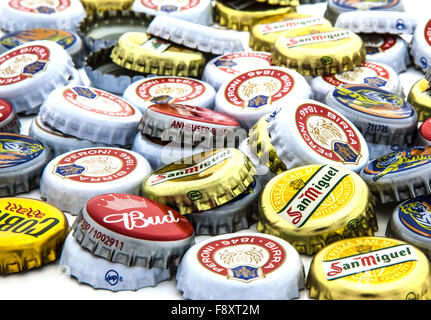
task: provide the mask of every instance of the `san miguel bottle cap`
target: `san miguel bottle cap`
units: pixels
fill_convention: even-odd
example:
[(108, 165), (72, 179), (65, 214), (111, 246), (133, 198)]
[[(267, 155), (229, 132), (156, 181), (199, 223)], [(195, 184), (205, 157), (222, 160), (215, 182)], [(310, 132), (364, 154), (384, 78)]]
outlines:
[[(60, 87), (66, 84), (75, 71), (71, 58), (67, 52), (58, 44), (54, 42), (46, 40), (40, 40), (27, 43), (10, 50), (0, 55), (0, 95), (3, 99), (7, 99), (17, 113), (34, 109), (42, 103), (53, 89)], [(36, 86), (39, 90), (33, 90)]]
[(25, 271), (43, 266), (58, 259), (60, 255), (64, 241), (69, 231), (68, 221), (62, 212), (55, 207), (43, 201), (27, 198), (4, 197), (0, 199), (0, 234), (2, 240), (0, 246), (0, 274), (8, 274)]
[(58, 156), (49, 162), (43, 172), (40, 183), (40, 190), (41, 198), (54, 205), (63, 211), (68, 212), (73, 215), (78, 215), (80, 211), (85, 205), (87, 200), (93, 197), (110, 191), (114, 192), (134, 194), (139, 195), (141, 184), (152, 171), (151, 167), (146, 159), (137, 153), (119, 148), (100, 147), (96, 148), (91, 148), (75, 150)]
[(403, 88), (399, 78), (397, 72), (390, 67), (381, 63), (371, 62), (365, 62), (360, 66), (348, 71), (342, 73), (331, 75), (314, 77), (310, 83), (313, 94), (313, 99), (323, 102), (325, 102), (326, 95), (336, 86), (348, 84), (363, 84), (377, 87), (395, 94), (399, 96), (403, 96)]
[(431, 54), (429, 53), (431, 48), (431, 19), (422, 20), (418, 21), (410, 46), (410, 51), (412, 58), (412, 60), (416, 66), (426, 72), (429, 68), (431, 64)]
[(342, 114), (326, 105), (313, 100), (305, 99), (299, 99), (290, 105), (282, 108), (270, 115), (268, 129), (270, 140), (276, 151), (278, 156), (288, 169), (309, 164), (317, 163), (342, 166), (353, 171), (358, 172), (366, 165), (369, 159), (369, 151), (365, 139), (357, 128)]
[(0, 167), (0, 196), (9, 196), (21, 193), (25, 193), (30, 191), (39, 187), (40, 177), (45, 166), (51, 158), (51, 153), (41, 142), (31, 137), (25, 135), (9, 133), (0, 133), (0, 157), (2, 160)]
[(294, 29), (318, 25), (324, 25), (329, 27), (333, 26), (329, 21), (321, 17), (300, 13), (293, 12), (282, 15), (276, 15), (268, 17), (258, 21), (253, 27), (250, 32), (249, 43), (250, 48), (257, 51), (261, 50), (271, 52), (274, 45), (277, 39), (283, 32)]
[(225, 300), (258, 300), (281, 299), (285, 300), (298, 298), (301, 290), (304, 286), (304, 269), (299, 254), (289, 243), (277, 237), (256, 233), (247, 233), (223, 234), (198, 243), (191, 247), (184, 257), (177, 271), (177, 288), (183, 292), (185, 299), (204, 300), (220, 299)]
[(171, 164), (165, 166), (155, 171), (146, 179), (142, 185), (142, 195), (156, 201), (160, 202), (177, 209), (180, 213), (184, 214), (211, 209), (221, 205), (233, 199), (237, 196), (244, 192), (253, 181), (256, 170), (253, 164), (246, 155), (237, 149), (231, 148), (224, 149), (216, 149), (191, 156)]
[(431, 118), (429, 118), (423, 122), (420, 126), (418, 132), (418, 134), (416, 140), (416, 145), (421, 146), (431, 146)]
[(195, 239), (192, 226), (185, 217), (173, 209), (164, 205), (139, 196), (120, 193), (109, 193), (100, 195), (90, 199), (72, 226), (73, 230), (73, 236), (77, 239), (81, 246), (89, 250), (95, 255), (112, 262), (120, 263), (130, 266), (139, 266), (147, 268), (168, 268), (177, 266), (183, 255), (194, 243)]
[(209, 83), (215, 90), (219, 89), (223, 83), (229, 80), (237, 75), (254, 69), (265, 68), (271, 66), (271, 55), (269, 52), (247, 51), (234, 52), (235, 53), (218, 56), (210, 60), (205, 66), (202, 78), (205, 82)]
[(377, 223), (374, 211), (372, 197), (366, 183), (361, 179), (359, 175), (350, 170), (341, 167), (329, 165), (310, 165), (292, 169), (278, 175), (268, 182), (261, 195), (259, 220), (257, 227), (258, 231), (275, 235), (288, 241), (302, 254), (312, 255), (329, 244), (340, 239), (371, 235), (377, 230)]
[(363, 300), (367, 299), (378, 300), (430, 300), (430, 263), (424, 254), (417, 248), (403, 241), (382, 237), (359, 237), (339, 241), (332, 244), (323, 249), (313, 258), (307, 280), (306, 286), (309, 290), (309, 298), (323, 300)]
[(6, 132), (7, 133), (20, 133), (21, 123), (18, 117), (18, 116), (13, 109), (13, 108), (9, 102), (3, 99), (0, 99), (0, 132), (2, 133)]
[(95, 255), (85, 248), (84, 249), (70, 233), (66, 239), (64, 245), (58, 264), (65, 270), (66, 274), (72, 276), (80, 283), (84, 283), (89, 285), (96, 289), (104, 289), (112, 291), (137, 290), (143, 288), (156, 286), (160, 282), (170, 279), (170, 270), (162, 268), (152, 268), (150, 269), (139, 266), (130, 266), (119, 263), (111, 262), (101, 257)]
[(134, 0), (108, 0), (110, 1), (102, 0), (81, 0), (82, 3), (87, 13), (87, 14), (91, 14), (101, 12), (112, 10), (130, 10)]
[(212, 8), (210, 0), (135, 0), (132, 6), (132, 11), (138, 12), (142, 12), (150, 16), (169, 15), (183, 20), (202, 25), (210, 25), (213, 23), (212, 16)]
[(324, 26), (312, 26), (308, 27), (286, 31), (279, 36), (276, 41), (272, 53), (272, 64), (293, 69), (304, 75), (311, 76), (326, 75), (344, 72), (362, 64), (365, 60), (366, 52), (362, 41), (360, 37), (351, 31), (343, 29)]
[(55, 28), (68, 30), (72, 30), (77, 27), (79, 23), (86, 15), (85, 9), (79, 0), (60, 0), (54, 1), (46, 0), (38, 1), (16, 0), (0, 2), (0, 10), (2, 13), (2, 17), (0, 20), (0, 27), (4, 30), (11, 32), (27, 29), (36, 28)]
[(325, 100), (326, 104), (330, 105), (336, 110), (344, 115), (357, 127), (367, 141), (378, 144), (392, 145), (393, 144), (403, 145), (412, 143), (414, 139), (417, 129), (417, 115), (414, 109), (401, 97), (391, 92), (368, 85), (347, 84), (336, 87), (329, 92)]
[(200, 52), (182, 47), (161, 39), (153, 37), (145, 33), (137, 32), (127, 32), (120, 37), (111, 54), (113, 62), (128, 69), (140, 72), (160, 75), (173, 76), (183, 76), (200, 77), (202, 73), (205, 63), (204, 55)]
[(102, 90), (90, 87), (82, 86), (67, 86), (58, 88), (51, 92), (39, 111), (39, 115), (42, 121), (59, 131), (76, 137), (82, 139), (108, 144), (117, 145), (131, 145), (136, 134), (138, 125), (142, 116), (141, 112), (119, 97)]
[(145, 112), (150, 105), (162, 103), (186, 104), (192, 106), (197, 106), (210, 109), (214, 109), (214, 101), (216, 93), (215, 89), (210, 85), (204, 81), (199, 80), (187, 77), (165, 76), (163, 77), (153, 77), (139, 80), (132, 83), (127, 87), (123, 94), (123, 98), (143, 113)]
[(286, 104), (292, 97), (305, 98), (311, 98), (311, 89), (305, 78), (300, 74), (293, 70), (287, 68), (277, 67), (268, 67), (264, 68), (250, 70), (237, 75), (222, 85), (217, 92), (215, 102), (215, 110), (226, 114), (239, 121), (245, 127), (250, 128), (264, 115), (272, 112), (281, 107), (289, 107)]
[(363, 169), (360, 174), (369, 186), (371, 191), (378, 197), (383, 204), (394, 201), (400, 201), (431, 193), (431, 189), (428, 172), (431, 165), (431, 147), (425, 146), (418, 146), (416, 147), (408, 148), (399, 152), (394, 152), (370, 161)]
[(426, 120), (431, 117), (431, 97), (430, 72), (429, 70), (425, 77), (418, 80), (414, 83), (409, 92), (407, 99), (408, 103), (414, 108), (416, 112), (418, 117), (418, 121), (422, 122)]

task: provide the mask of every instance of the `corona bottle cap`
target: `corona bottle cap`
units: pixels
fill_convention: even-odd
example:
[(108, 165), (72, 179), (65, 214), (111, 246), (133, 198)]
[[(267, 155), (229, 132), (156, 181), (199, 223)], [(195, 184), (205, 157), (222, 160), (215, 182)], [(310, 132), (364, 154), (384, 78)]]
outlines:
[(91, 14), (103, 12), (113, 10), (130, 10), (134, 0), (107, 0), (109, 1), (103, 0), (81, 0), (82, 3), (87, 13), (87, 14)]
[(91, 148), (75, 150), (58, 156), (48, 163), (42, 175), (41, 179), (40, 188), (41, 198), (54, 205), (63, 211), (68, 212), (73, 215), (78, 215), (81, 210), (89, 199), (95, 196), (109, 192), (127, 193), (139, 195), (141, 183), (153, 171), (145, 158), (134, 152), (119, 148), (111, 148), (99, 147), (97, 148)]
[(132, 6), (132, 11), (145, 13), (150, 16), (166, 15), (178, 18), (183, 20), (202, 25), (210, 25), (213, 23), (212, 16), (211, 0), (139, 0), (135, 0)]
[(419, 21), (416, 28), (411, 42), (410, 51), (412, 58), (413, 63), (419, 68), (426, 72), (429, 68), (431, 64), (431, 56), (430, 52), (431, 48), (431, 19)]
[(8, 274), (25, 271), (42, 266), (53, 261), (57, 260), (60, 255), (64, 241), (69, 231), (68, 221), (64, 215), (60, 210), (49, 204), (42, 201), (28, 198), (4, 197), (0, 199), (0, 235), (1, 239), (0, 250), (0, 274)]
[(416, 140), (416, 145), (421, 146), (431, 146), (431, 118), (429, 118), (426, 120), (420, 125), (418, 133)]
[(310, 298), (322, 300), (364, 300), (368, 299), (379, 300), (415, 300), (430, 299), (430, 267), (428, 259), (419, 249), (405, 242), (393, 239), (381, 237), (360, 237), (338, 241), (321, 250), (314, 258), (311, 264), (307, 280), (307, 286)]
[(156, 16), (149, 26), (147, 33), (184, 46), (189, 48), (198, 50), (202, 52), (206, 52), (217, 55), (232, 53), (238, 51), (246, 50), (243, 39), (237, 31), (229, 30), (217, 27), (204, 26), (191, 22), (169, 16)]
[(408, 103), (414, 108), (418, 116), (418, 121), (422, 122), (426, 120), (431, 117), (431, 88), (429, 80), (425, 77), (426, 78), (422, 78), (415, 82), (411, 88), (407, 98)]
[(393, 68), (398, 74), (406, 70), (408, 65), (410, 65), (410, 56), (407, 42), (402, 38), (400, 36), (387, 34), (359, 34), (364, 43), (366, 51), (366, 62), (375, 62), (387, 65)]
[(431, 227), (430, 223), (431, 205), (431, 197), (427, 195), (407, 200), (400, 204), (395, 208), (389, 221), (386, 232), (387, 237), (401, 240), (411, 244), (419, 248), (430, 260), (431, 254)]
[(76, 28), (81, 20), (87, 15), (84, 8), (79, 0), (61, 0), (55, 1), (45, 0), (39, 1), (13, 0), (0, 2), (0, 10), (2, 13), (2, 17), (0, 20), (0, 27), (4, 30), (11, 32), (28, 29), (37, 28), (56, 28), (66, 30), (72, 30)]
[(0, 132), (3, 133), (20, 133), (21, 123), (17, 115), (8, 101), (1, 99), (0, 100)]
[(368, 85), (362, 85), (348, 84), (333, 88), (326, 97), (325, 102), (336, 110), (344, 115), (357, 127), (367, 141), (372, 143), (389, 145), (394, 144), (403, 145), (412, 143), (417, 130), (417, 115), (413, 108), (401, 97), (395, 94), (382, 89)]
[(203, 74), (202, 79), (211, 85), (217, 91), (223, 83), (231, 79), (237, 75), (254, 69), (270, 67), (271, 65), (271, 54), (268, 52), (246, 51), (242, 51), (220, 56), (211, 59), (206, 65)]
[(267, 68), (255, 69), (244, 72), (234, 77), (230, 80), (222, 84), (216, 95), (215, 104), (215, 110), (226, 114), (239, 121), (245, 127), (250, 128), (263, 116), (276, 110), (280, 107), (288, 107), (287, 103), (294, 97), (301, 98), (311, 98), (311, 89), (304, 77), (295, 71), (290, 69), (279, 67), (265, 67)]
[(400, 201), (431, 193), (430, 180), (428, 171), (431, 166), (431, 147), (417, 146), (398, 152), (391, 153), (370, 161), (363, 169), (360, 174), (362, 178), (366, 181), (370, 189), (380, 200), (382, 204), (394, 201)]
[(202, 73), (205, 63), (204, 55), (200, 52), (184, 48), (161, 39), (153, 37), (147, 34), (138, 32), (127, 32), (121, 36), (111, 54), (113, 62), (128, 69), (140, 72), (147, 73), (170, 76), (184, 76), (199, 77)]
[(39, 116), (43, 122), (61, 132), (82, 139), (113, 145), (131, 145), (136, 134), (138, 125), (142, 116), (141, 112), (122, 99), (105, 91), (89, 87), (81, 86), (66, 86), (52, 91), (40, 109)]
[(237, 231), (250, 228), (251, 225), (256, 222), (256, 219), (258, 211), (258, 202), (262, 187), (259, 179), (255, 179), (255, 181), (249, 186), (247, 190), (232, 200), (224, 204), (213, 209), (187, 214), (186, 217), (192, 224), (196, 235), (209, 235), (213, 236), (221, 234), (237, 232)]
[(9, 196), (30, 191), (39, 187), (39, 183), (40, 177), (45, 166), (51, 158), (51, 153), (41, 142), (31, 137), (25, 135), (8, 133), (0, 133), (0, 157), (2, 160), (0, 167), (0, 196)]
[(78, 282), (87, 284), (96, 289), (106, 289), (112, 291), (137, 290), (143, 288), (156, 286), (160, 282), (170, 279), (170, 270), (161, 268), (152, 268), (150, 269), (139, 266), (128, 266), (124, 264), (111, 262), (103, 258), (96, 256), (86, 249), (82, 247), (70, 233), (65, 241), (59, 262), (59, 265), (65, 269), (66, 274), (74, 277)]
[(17, 113), (36, 108), (44, 101), (52, 90), (67, 84), (70, 78), (75, 72), (71, 58), (66, 51), (61, 46), (54, 42), (46, 40), (40, 40), (27, 43), (10, 50), (0, 55), (0, 95), (3, 99), (7, 99)]
[(214, 109), (214, 101), (216, 92), (213, 87), (206, 82), (191, 78), (185, 77), (165, 76), (167, 77), (153, 77), (133, 82), (127, 87), (123, 94), (123, 98), (144, 114), (148, 107), (154, 104), (163, 104), (167, 103), (180, 104), (186, 104), (192, 106), (197, 106), (210, 109)]
[(390, 67), (386, 65), (374, 62), (366, 62), (361, 65), (363, 66), (356, 67), (352, 70), (346, 71), (342, 73), (326, 76), (320, 76), (313, 78), (310, 84), (313, 94), (313, 98), (321, 102), (325, 102), (326, 95), (335, 87), (347, 84), (363, 84), (373, 86), (390, 92), (401, 97), (403, 94), (403, 88), (397, 73)]
[(162, 204), (134, 195), (119, 193), (110, 193), (97, 196), (89, 200), (73, 225), (73, 236), (77, 239), (81, 246), (89, 250), (95, 255), (112, 262), (124, 264), (128, 266), (138, 266), (148, 268), (169, 268), (177, 266), (183, 255), (194, 243), (193, 227), (186, 218), (176, 211)]
[(142, 195), (177, 209), (180, 213), (184, 214), (211, 209), (221, 205), (233, 199), (237, 196), (244, 192), (253, 181), (256, 170), (253, 164), (246, 155), (237, 149), (230, 148), (207, 151), (181, 160), (163, 167), (155, 171), (146, 179), (142, 185)]
[(269, 118), (268, 133), (271, 138), (270, 142), (274, 147), (278, 156), (288, 169), (309, 164), (325, 164), (342, 166), (353, 171), (358, 172), (366, 165), (369, 159), (369, 151), (364, 138), (357, 128), (345, 117), (340, 113), (324, 104), (308, 99), (301, 99), (291, 103), (287, 108), (280, 108), (279, 112), (274, 112)]
[(377, 224), (370, 192), (366, 184), (356, 173), (342, 167), (327, 165), (309, 165), (289, 170), (275, 177), (267, 183), (261, 195), (259, 220), (257, 227), (258, 231), (271, 234), (282, 238), (288, 241), (302, 254), (312, 255), (329, 244), (339, 239), (370, 235), (377, 231)]
[(294, 11), (295, 7), (272, 5), (265, 3), (260, 3), (255, 1), (241, 0), (243, 1), (227, 0), (217, 0), (215, 3), (214, 20), (221, 25), (233, 30), (244, 31), (250, 31), (255, 24), (260, 20), (266, 17), (276, 15), (285, 14)]
[(260, 51), (258, 50), (271, 52), (274, 45), (277, 39), (283, 32), (295, 29), (319, 25), (323, 25), (329, 27), (333, 26), (329, 21), (321, 17), (314, 16), (307, 14), (293, 12), (288, 14), (271, 16), (258, 21), (253, 27), (250, 32), (249, 45), (253, 50)]
[(295, 249), (287, 242), (277, 237), (256, 233), (237, 233), (217, 236), (203, 241), (193, 246), (185, 255), (177, 272), (177, 288), (182, 291), (185, 298), (195, 300), (201, 299), (208, 300), (218, 299), (229, 300), (285, 300), (298, 298), (300, 290), (304, 288), (304, 269), (300, 257)]

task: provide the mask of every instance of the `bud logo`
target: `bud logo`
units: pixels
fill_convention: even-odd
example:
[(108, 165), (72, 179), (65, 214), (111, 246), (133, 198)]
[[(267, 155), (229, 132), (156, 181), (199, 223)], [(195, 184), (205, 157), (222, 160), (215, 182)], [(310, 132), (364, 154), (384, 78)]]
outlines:
[(129, 230), (133, 230), (135, 228), (145, 228), (151, 225), (157, 225), (169, 223), (178, 223), (180, 219), (175, 218), (171, 210), (168, 210), (168, 215), (160, 216), (155, 216), (146, 218), (143, 212), (132, 210), (134, 211), (120, 213), (108, 215), (103, 218), (103, 222), (108, 223), (116, 223), (123, 222), (125, 229)]

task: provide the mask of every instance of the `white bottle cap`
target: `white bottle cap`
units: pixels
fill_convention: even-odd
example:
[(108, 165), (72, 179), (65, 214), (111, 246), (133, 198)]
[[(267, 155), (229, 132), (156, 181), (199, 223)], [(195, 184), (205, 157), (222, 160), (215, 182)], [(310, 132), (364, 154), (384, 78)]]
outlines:
[(413, 58), (413, 62), (420, 68), (425, 72), (428, 70), (431, 64), (431, 19), (427, 19), (419, 22), (415, 31), (413, 37), (411, 44), (410, 52)]

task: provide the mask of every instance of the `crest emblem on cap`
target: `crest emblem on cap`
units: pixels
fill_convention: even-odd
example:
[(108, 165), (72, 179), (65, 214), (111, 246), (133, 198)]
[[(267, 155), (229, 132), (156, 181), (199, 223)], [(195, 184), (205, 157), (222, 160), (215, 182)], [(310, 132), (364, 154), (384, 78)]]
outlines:
[(214, 64), (217, 67), (224, 67), (231, 68), (237, 65), (233, 60), (223, 59), (219, 59), (215, 61)]
[(56, 12), (55, 9), (54, 9), (50, 7), (44, 6), (40, 6), (36, 8), (36, 10), (38, 13), (45, 14), (52, 14)]
[(44, 70), (46, 65), (46, 62), (42, 61), (36, 61), (34, 62), (29, 64), (24, 67), (22, 73), (25, 75), (34, 75)]
[(73, 89), (76, 93), (78, 95), (84, 97), (88, 99), (95, 99), (97, 96), (97, 94), (93, 92), (90, 88), (80, 87), (74, 87)]
[(349, 144), (337, 141), (333, 143), (333, 151), (341, 158), (344, 163), (352, 163), (356, 164), (357, 163), (360, 156), (353, 148), (351, 148)]
[(238, 266), (234, 268), (229, 269), (228, 272), (228, 277), (229, 279), (233, 278), (247, 282), (251, 281), (258, 278), (261, 278), (263, 275), (261, 268), (253, 267), (254, 266), (241, 265), (243, 266)]
[(247, 104), (247, 107), (252, 108), (258, 108), (268, 103), (269, 97), (268, 97), (264, 95), (259, 95), (249, 100)]
[(64, 177), (76, 176), (81, 174), (87, 169), (84, 167), (79, 165), (73, 164), (69, 164), (71, 165), (63, 165), (55, 166), (54, 173), (63, 177)]
[(178, 7), (174, 5), (170, 5), (172, 4), (168, 5), (164, 5), (160, 7), (160, 10), (164, 12), (174, 12), (178, 11)]
[(174, 98), (168, 95), (160, 95), (162, 96), (153, 97), (150, 101), (155, 104), (169, 103), (174, 100)]

